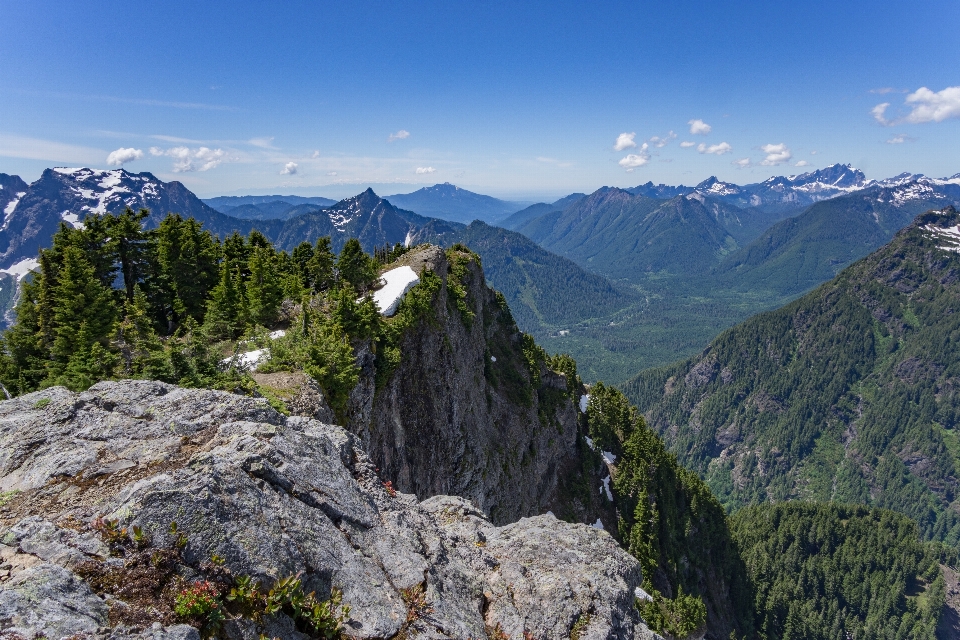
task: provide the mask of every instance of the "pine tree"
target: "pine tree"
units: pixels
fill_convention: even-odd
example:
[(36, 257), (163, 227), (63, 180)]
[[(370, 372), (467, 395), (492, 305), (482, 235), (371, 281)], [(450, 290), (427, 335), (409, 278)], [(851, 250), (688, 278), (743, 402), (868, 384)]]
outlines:
[(175, 382), (172, 366), (150, 318), (147, 298), (138, 285), (134, 290), (134, 297), (125, 303), (123, 320), (117, 325), (116, 336), (116, 344), (120, 355), (117, 373), (119, 377), (154, 379), (170, 382)]
[(113, 290), (103, 285), (96, 276), (95, 269), (87, 260), (82, 249), (71, 245), (62, 252), (63, 260), (56, 285), (53, 292), (53, 341), (49, 349), (52, 357), (51, 375), (58, 376), (76, 353), (81, 352), (87, 357), (93, 357), (92, 347), (94, 343), (105, 345), (112, 331), (117, 312)]
[(0, 380), (10, 392), (18, 395), (36, 390), (47, 375), (48, 352), (41, 333), (37, 300), (39, 292), (39, 284), (26, 278), (20, 282), (21, 291), (19, 300), (15, 309), (16, 321), (4, 335), (0, 360)]
[(334, 277), (334, 267), (335, 257), (332, 251), (331, 239), (328, 235), (318, 239), (307, 264), (308, 286), (317, 292), (325, 291), (333, 285)]
[(272, 248), (256, 246), (251, 249), (248, 265), (250, 276), (246, 284), (247, 299), (250, 321), (255, 324), (266, 326), (272, 325), (276, 320), (277, 314), (283, 299), (283, 292), (279, 269), (278, 260)]
[(314, 255), (314, 248), (309, 242), (305, 241), (295, 247), (291, 256), (292, 268), (299, 277), (304, 288), (310, 288), (312, 285), (308, 266)]
[(107, 215), (104, 222), (112, 240), (120, 266), (127, 301), (133, 300), (135, 286), (146, 277), (148, 269), (148, 254), (147, 235), (143, 229), (143, 220), (149, 216), (149, 210), (141, 209), (136, 213), (128, 207), (119, 216)]
[(213, 290), (207, 306), (206, 316), (204, 325), (212, 337), (221, 338), (235, 338), (246, 327), (246, 306), (240, 282), (240, 277), (235, 271), (229, 260), (223, 259), (220, 270), (220, 281)]
[(94, 339), (94, 333), (89, 330), (87, 321), (83, 321), (76, 332), (75, 349), (58, 375), (51, 380), (52, 384), (62, 385), (74, 391), (83, 391), (99, 381), (108, 378), (116, 364), (117, 358), (100, 343)]
[(218, 241), (209, 231), (202, 230), (202, 225), (193, 218), (185, 220), (180, 216), (171, 214), (164, 219), (150, 237), (150, 250), (154, 263), (154, 272), (146, 292), (151, 302), (157, 321), (168, 323), (167, 332), (171, 334), (177, 323), (182, 322), (185, 317), (191, 317), (198, 322), (203, 321), (210, 292), (216, 285), (219, 279), (219, 260), (221, 251)]
[(365, 253), (359, 241), (355, 238), (350, 238), (345, 244), (337, 260), (337, 267), (340, 279), (351, 284), (359, 292), (365, 292), (373, 285), (377, 278), (377, 266), (375, 261)]

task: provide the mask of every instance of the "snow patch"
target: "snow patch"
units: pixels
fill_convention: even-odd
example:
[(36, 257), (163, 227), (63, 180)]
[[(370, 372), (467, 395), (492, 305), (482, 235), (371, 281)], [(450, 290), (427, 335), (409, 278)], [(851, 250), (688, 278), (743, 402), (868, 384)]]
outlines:
[(587, 407), (589, 402), (590, 394), (584, 394), (580, 399), (579, 404), (580, 412), (584, 414), (587, 410)]
[(66, 175), (72, 175), (85, 170), (82, 167), (74, 168), (56, 167), (52, 169), (58, 173)]
[(83, 223), (79, 219), (78, 215), (69, 211), (65, 211), (61, 213), (61, 219), (66, 222), (70, 224), (73, 228), (78, 229), (83, 229), (84, 227)]
[(612, 502), (614, 499), (610, 487), (611, 478), (609, 475), (603, 479), (600, 489), (601, 494), (606, 493), (608, 500)]
[(640, 587), (635, 587), (634, 594), (635, 598), (640, 600), (647, 601), (653, 601), (653, 597)]
[(921, 227), (921, 230), (931, 234), (936, 240), (940, 241), (939, 248), (948, 251), (960, 253), (960, 225), (946, 228), (929, 225)]
[(604, 460), (607, 464), (615, 464), (616, 456), (610, 452), (602, 451), (602, 456)]
[(592, 527), (600, 530), (604, 530), (604, 527), (602, 522), (599, 517), (596, 522), (591, 525)]
[(9, 202), (4, 209), (4, 221), (0, 230), (5, 230), (10, 223), (11, 217), (20, 201), (26, 192), (19, 192), (14, 199)]
[(589, 447), (593, 450), (595, 449), (593, 440), (589, 437), (588, 436), (584, 436), (587, 443)]
[(234, 355), (221, 361), (221, 365), (225, 368), (233, 366), (242, 371), (254, 370), (262, 363), (269, 359), (270, 355), (269, 349), (259, 349)]
[(374, 300), (381, 314), (388, 317), (394, 315), (400, 302), (408, 291), (419, 282), (419, 278), (415, 271), (409, 266), (402, 266), (386, 272), (380, 277), (385, 283), (382, 288), (374, 292)]
[(0, 269), (0, 272), (15, 276), (16, 276), (18, 282), (27, 274), (39, 268), (39, 263), (37, 259), (33, 258), (27, 258), (16, 263), (5, 269)]
[(270, 339), (274, 340), (285, 336), (285, 331), (283, 330), (275, 330), (269, 334)]
[(408, 248), (411, 246), (412, 238), (412, 232), (408, 230), (408, 231), (405, 237), (404, 243), (404, 247)]

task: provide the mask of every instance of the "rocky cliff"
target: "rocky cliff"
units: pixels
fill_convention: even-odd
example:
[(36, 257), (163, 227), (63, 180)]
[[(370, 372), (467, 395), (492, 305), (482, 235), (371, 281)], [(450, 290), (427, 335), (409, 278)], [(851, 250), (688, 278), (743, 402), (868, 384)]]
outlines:
[[(107, 637), (198, 638), (196, 628), (179, 624), (170, 595), (202, 581), (223, 592), (248, 578), (267, 586), (286, 576), (298, 575), (304, 589), (323, 599), (339, 592), (349, 609), (343, 632), (357, 638), (423, 637), (438, 638), (655, 638), (640, 621), (632, 600), (641, 580), (639, 564), (604, 531), (542, 515), (498, 527), (463, 497), (434, 496), (424, 501), (386, 486), (360, 445), (361, 439), (338, 427), (309, 418), (281, 416), (264, 401), (215, 391), (186, 389), (151, 381), (101, 382), (80, 395), (56, 387), (0, 403), (0, 555), (0, 631), (6, 637)], [(238, 614), (226, 615), (221, 632), (232, 638), (304, 638), (290, 616), (280, 613), (254, 621)], [(476, 487), (462, 474), (456, 486)], [(371, 420), (371, 434), (379, 433), (381, 422)]]

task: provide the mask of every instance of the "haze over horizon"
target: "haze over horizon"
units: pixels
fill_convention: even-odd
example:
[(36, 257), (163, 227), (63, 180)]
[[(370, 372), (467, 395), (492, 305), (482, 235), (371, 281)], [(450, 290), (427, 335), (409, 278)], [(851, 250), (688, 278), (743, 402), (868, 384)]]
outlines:
[(960, 172), (953, 149), (960, 143), (960, 81), (951, 41), (960, 10), (956, 3), (932, 2), (914, 8), (888, 2), (771, 7), (758, 1), (729, 4), (613, 3), (587, 9), (575, 4), (473, 6), (435, 2), (403, 6), (365, 3), (209, 4), (166, 3), (161, 7), (85, 2), (7, 6), (0, 52), (7, 64), (0, 86), (0, 170), (33, 181), (50, 166), (118, 167), (180, 181), (200, 196), (281, 193), (342, 197), (371, 186), (383, 196), (444, 182), (507, 199), (527, 200), (608, 186), (630, 187), (646, 182), (693, 185), (710, 176), (742, 184), (848, 162), (875, 179), (910, 171), (940, 178)]

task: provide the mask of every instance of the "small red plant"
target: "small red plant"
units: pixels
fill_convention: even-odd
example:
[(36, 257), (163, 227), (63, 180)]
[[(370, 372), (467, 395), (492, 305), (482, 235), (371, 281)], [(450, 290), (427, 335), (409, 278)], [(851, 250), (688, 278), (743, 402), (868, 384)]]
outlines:
[(397, 493), (391, 481), (387, 481), (383, 482), (383, 485), (391, 497), (396, 497)]
[(174, 610), (177, 615), (183, 617), (192, 617), (206, 615), (220, 608), (219, 593), (217, 587), (209, 581), (197, 581), (182, 589), (175, 597), (175, 605)]

